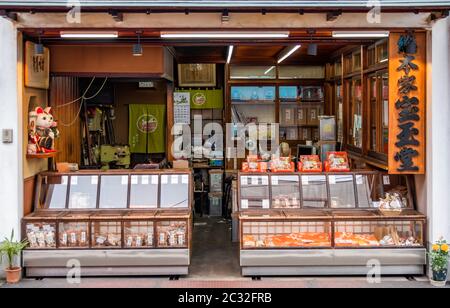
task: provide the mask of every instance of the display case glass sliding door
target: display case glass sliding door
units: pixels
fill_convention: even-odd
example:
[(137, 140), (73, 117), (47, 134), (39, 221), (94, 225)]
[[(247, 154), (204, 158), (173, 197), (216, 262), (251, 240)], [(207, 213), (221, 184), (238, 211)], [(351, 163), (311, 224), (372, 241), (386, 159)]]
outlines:
[(406, 209), (414, 209), (413, 199), (411, 195), (412, 187), (411, 179), (403, 175), (391, 175), (374, 171), (348, 172), (346, 173), (321, 173), (317, 174), (299, 173), (277, 174), (239, 173), (239, 198), (241, 211), (270, 209), (275, 210), (324, 209), (338, 209), (342, 210), (361, 209), (378, 209), (380, 205), (380, 199), (384, 198), (386, 193), (398, 193), (403, 200), (402, 207)]

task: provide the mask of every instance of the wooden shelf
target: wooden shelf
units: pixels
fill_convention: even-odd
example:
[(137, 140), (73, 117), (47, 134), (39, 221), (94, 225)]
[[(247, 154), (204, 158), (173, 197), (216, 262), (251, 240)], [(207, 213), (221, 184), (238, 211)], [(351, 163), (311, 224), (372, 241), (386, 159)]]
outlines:
[(58, 152), (51, 152), (53, 153), (49, 153), (33, 154), (27, 154), (26, 157), (28, 159), (45, 159), (52, 158), (56, 157), (57, 153)]

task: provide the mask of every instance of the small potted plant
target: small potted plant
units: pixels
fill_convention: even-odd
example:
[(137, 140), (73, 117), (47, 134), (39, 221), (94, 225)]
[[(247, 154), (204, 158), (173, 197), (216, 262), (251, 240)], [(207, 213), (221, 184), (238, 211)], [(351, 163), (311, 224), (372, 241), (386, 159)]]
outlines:
[(441, 287), (446, 285), (448, 272), (449, 252), (449, 247), (446, 241), (441, 239), (435, 243), (432, 247), (431, 251), (429, 254), (431, 266), (432, 273), (431, 283), (433, 286), (437, 286)]
[(7, 267), (5, 268), (6, 278), (7, 283), (13, 284), (19, 282), (21, 278), (22, 272), (22, 268), (19, 266), (15, 266), (15, 261), (20, 254), (23, 249), (28, 245), (28, 241), (14, 241), (14, 231), (13, 229), (10, 239), (6, 238), (0, 245), (0, 256), (6, 256), (7, 260)]

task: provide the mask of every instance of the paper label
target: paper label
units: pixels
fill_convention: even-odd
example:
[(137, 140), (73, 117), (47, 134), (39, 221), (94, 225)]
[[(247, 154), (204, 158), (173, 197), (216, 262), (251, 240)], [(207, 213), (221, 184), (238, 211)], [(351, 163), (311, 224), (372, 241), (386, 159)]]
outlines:
[[(91, 176), (91, 185), (98, 185), (98, 176)], [(73, 182), (73, 179), (72, 180)]]
[(189, 176), (187, 175), (182, 175), (182, 184), (188, 185), (189, 183)]
[(248, 201), (247, 199), (243, 199), (242, 201), (241, 199), (241, 208), (244, 209), (248, 209), (249, 203), (248, 205)]
[(78, 176), (72, 176), (71, 179), (71, 185), (78, 185)]
[(262, 199), (262, 205), (263, 209), (269, 209), (270, 207), (270, 203), (268, 199), (264, 199), (263, 201)]
[(121, 184), (124, 185), (128, 185), (128, 180), (129, 182), (128, 177), (129, 176), (122, 176), (121, 179)]
[(152, 175), (151, 178), (151, 184), (154, 185), (158, 185), (159, 179), (157, 175)]
[(291, 119), (291, 111), (290, 109), (286, 109), (285, 111), (286, 121), (290, 121)]
[(279, 183), (279, 178), (276, 176), (272, 176), (271, 181), (273, 186), (277, 186)]
[(329, 177), (329, 181), (330, 185), (332, 185), (336, 184), (336, 177), (334, 175), (330, 175)]
[(134, 185), (138, 185), (138, 181), (139, 179), (137, 175), (132, 175), (131, 178), (131, 184)]
[(68, 183), (68, 177), (67, 176), (63, 176), (62, 179), (62, 183), (60, 184), (64, 185), (67, 185)]
[(171, 184), (174, 185), (178, 185), (179, 181), (178, 175), (172, 175), (171, 178)]
[(141, 176), (141, 179), (142, 185), (148, 185), (149, 183), (149, 177), (148, 175), (145, 175)]
[(383, 184), (386, 185), (390, 185), (390, 177), (388, 175), (384, 175), (386, 176), (383, 176)]
[(242, 176), (241, 179), (241, 185), (248, 185), (248, 178), (246, 176)]
[(308, 176), (302, 176), (302, 184), (305, 185), (309, 185), (309, 180)]
[(253, 176), (252, 178), (251, 176), (251, 185), (258, 185), (258, 177), (257, 176)]
[(168, 184), (168, 177), (169, 179), (168, 175), (162, 175), (161, 178), (161, 184), (166, 185)]

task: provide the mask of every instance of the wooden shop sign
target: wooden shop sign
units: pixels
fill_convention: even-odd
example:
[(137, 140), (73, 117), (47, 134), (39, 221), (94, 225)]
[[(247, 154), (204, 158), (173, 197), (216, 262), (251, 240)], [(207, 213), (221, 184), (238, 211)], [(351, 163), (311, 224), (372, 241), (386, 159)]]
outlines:
[(425, 136), (426, 132), (425, 117), (426, 106), (425, 102), (426, 80), (426, 34), (422, 32), (418, 33), (408, 32), (391, 33), (389, 43), (389, 52), (390, 56), (389, 71), (389, 173), (396, 174), (425, 174)]

